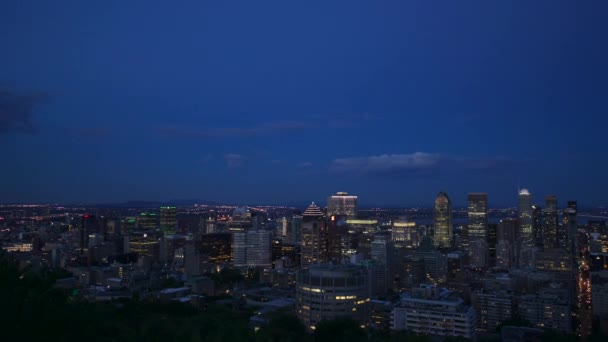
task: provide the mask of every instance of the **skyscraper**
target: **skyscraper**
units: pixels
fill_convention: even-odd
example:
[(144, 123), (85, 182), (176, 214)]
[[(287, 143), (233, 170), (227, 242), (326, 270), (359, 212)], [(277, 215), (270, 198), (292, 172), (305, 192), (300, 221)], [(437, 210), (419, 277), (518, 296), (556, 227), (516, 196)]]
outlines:
[(542, 228), (543, 224), (542, 213), (542, 208), (537, 205), (533, 205), (532, 214), (533, 219), (532, 222), (532, 227), (533, 235), (535, 240), (535, 244), (538, 248), (543, 246), (543, 235)]
[(138, 218), (138, 229), (147, 232), (156, 230), (158, 227), (158, 216), (156, 213), (148, 212), (141, 212)]
[(488, 204), (487, 193), (468, 193), (468, 221), (469, 255), (471, 259), (471, 264), (475, 267), (482, 267), (487, 266), (488, 258), (487, 242), (488, 228)]
[(544, 248), (549, 249), (554, 248), (558, 246), (558, 220), (557, 201), (557, 197), (554, 195), (547, 195), (545, 198), (545, 207), (543, 211), (543, 232)]
[(448, 196), (445, 192), (440, 192), (435, 199), (434, 208), (434, 245), (437, 247), (450, 247), (452, 238), (452, 207), (451, 202)]
[(327, 204), (328, 209), (327, 216), (335, 216), (341, 218), (346, 218), (351, 219), (356, 218), (357, 213), (358, 201), (358, 196), (349, 195), (345, 192), (339, 192), (334, 195), (328, 197)]
[(322, 261), (325, 250), (324, 242), (325, 224), (323, 213), (317, 205), (313, 202), (302, 215), (301, 238), (301, 267), (307, 267), (312, 264)]
[(419, 244), (419, 240), (418, 236), (416, 223), (403, 220), (396, 220), (392, 222), (392, 233), (391, 237), (396, 246), (408, 248), (416, 248)]
[(521, 189), (519, 192), (519, 236), (522, 242), (523, 246), (534, 246), (534, 239), (532, 227), (533, 223), (532, 208), (532, 196), (530, 192), (526, 189)]
[(160, 208), (160, 228), (164, 235), (172, 235), (176, 233), (177, 226), (176, 215), (176, 207), (172, 206), (164, 206)]

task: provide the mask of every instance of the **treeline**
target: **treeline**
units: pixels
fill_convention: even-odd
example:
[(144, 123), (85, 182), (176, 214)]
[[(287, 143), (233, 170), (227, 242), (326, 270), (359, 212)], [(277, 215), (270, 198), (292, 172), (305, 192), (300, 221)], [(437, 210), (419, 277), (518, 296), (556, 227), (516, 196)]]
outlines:
[[(249, 319), (251, 311), (234, 311), (231, 304), (208, 303), (201, 308), (176, 302), (164, 303), (153, 301), (133, 299), (110, 302), (90, 303), (72, 292), (53, 287), (56, 279), (66, 276), (62, 271), (19, 269), (10, 257), (0, 254), (0, 341), (7, 341), (176, 341), (236, 341), (309, 342), (408, 341), (433, 341), (430, 337), (416, 335), (406, 332), (362, 330), (357, 322), (349, 319), (338, 319), (319, 323), (313, 334), (307, 333), (305, 327), (295, 316), (278, 313), (271, 317), (269, 324), (254, 332), (249, 329)], [(216, 276), (219, 283), (243, 280), (227, 271)], [(547, 334), (542, 340), (561, 341), (573, 340), (571, 336), (561, 336), (557, 334)], [(464, 338), (449, 338), (444, 341), (464, 341)], [(601, 340), (594, 336), (589, 340)]]

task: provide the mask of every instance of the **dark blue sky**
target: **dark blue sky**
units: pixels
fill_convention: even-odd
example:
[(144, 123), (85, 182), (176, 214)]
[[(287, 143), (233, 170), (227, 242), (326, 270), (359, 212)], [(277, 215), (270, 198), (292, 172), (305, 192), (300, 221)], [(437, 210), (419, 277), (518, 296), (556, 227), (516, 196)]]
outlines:
[(465, 203), (467, 191), (488, 191), (491, 205), (515, 205), (518, 183), (530, 189), (538, 203), (546, 193), (556, 193), (561, 201), (577, 198), (582, 205), (607, 204), (607, 112), (608, 86), (607, 1), (178, 1), (41, 1), (7, 0), (0, 2), (0, 201), (104, 202), (130, 200), (161, 200), (191, 198), (244, 203), (300, 203), (312, 200), (321, 202), (335, 190), (359, 194), (361, 205), (430, 205), (438, 191), (447, 191), (456, 204)]

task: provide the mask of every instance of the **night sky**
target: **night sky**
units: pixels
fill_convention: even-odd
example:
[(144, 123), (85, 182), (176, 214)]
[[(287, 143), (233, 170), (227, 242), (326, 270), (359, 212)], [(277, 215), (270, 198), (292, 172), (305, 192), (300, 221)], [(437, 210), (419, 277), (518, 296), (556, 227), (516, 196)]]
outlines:
[(529, 189), (538, 203), (546, 193), (555, 193), (563, 206), (566, 199), (578, 199), (581, 206), (607, 204), (608, 60), (608, 1), (215, 1), (48, 1), (2, 0), (0, 10), (0, 202), (42, 201), (61, 202), (113, 202), (131, 200), (200, 199), (244, 204), (323, 203), (332, 192), (345, 191), (360, 195), (360, 205), (431, 205), (438, 191), (446, 191), (457, 205), (465, 203), (467, 192), (488, 191), (491, 206), (516, 205), (518, 184)]

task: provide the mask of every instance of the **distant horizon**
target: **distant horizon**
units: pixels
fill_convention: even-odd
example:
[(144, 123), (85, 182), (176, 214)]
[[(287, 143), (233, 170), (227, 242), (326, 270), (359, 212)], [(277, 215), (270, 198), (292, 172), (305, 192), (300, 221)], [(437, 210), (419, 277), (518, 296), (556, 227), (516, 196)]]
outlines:
[[(57, 205), (76, 206), (80, 205), (91, 206), (124, 206), (130, 204), (137, 204), (144, 208), (146, 204), (154, 204), (155, 206), (168, 205), (182, 206), (205, 205), (213, 206), (218, 205), (255, 207), (272, 206), (281, 207), (281, 206), (299, 209), (305, 208), (313, 202), (322, 207), (326, 207), (327, 203), (326, 200), (320, 201), (315, 200), (311, 201), (297, 201), (281, 203), (266, 203), (223, 201), (208, 200), (186, 199), (177, 199), (173, 200), (136, 200), (88, 202), (84, 201), (32, 201), (18, 202), (0, 201), (0, 205), (4, 206), (17, 205)], [(390, 209), (408, 209), (419, 208), (426, 209), (433, 208), (433, 200), (426, 204), (394, 204), (390, 203), (380, 204), (375, 203), (369, 204), (367, 203), (361, 204), (359, 197), (359, 209), (371, 209), (375, 208)], [(504, 204), (506, 203), (493, 204), (489, 200), (489, 209), (504, 209), (513, 208), (517, 209), (519, 203)], [(576, 200), (579, 209), (595, 209), (608, 208), (608, 205), (582, 204), (580, 200)], [(458, 209), (467, 209), (467, 203), (452, 203), (453, 208)], [(574, 199), (562, 200), (558, 197), (558, 208), (566, 208), (566, 202)], [(542, 207), (544, 206), (544, 198), (542, 203), (532, 202)]]

